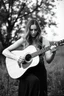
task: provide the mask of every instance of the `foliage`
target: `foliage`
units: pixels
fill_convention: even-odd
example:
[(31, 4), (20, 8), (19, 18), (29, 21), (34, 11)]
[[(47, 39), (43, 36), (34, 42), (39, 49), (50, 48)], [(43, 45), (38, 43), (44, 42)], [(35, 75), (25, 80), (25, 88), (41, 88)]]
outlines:
[[(64, 69), (58, 71), (57, 69), (55, 73), (54, 71), (52, 74), (52, 72), (48, 74), (48, 82), (49, 86), (48, 84), (48, 90), (49, 96), (63, 96), (64, 92), (64, 77), (63, 79), (64, 75), (64, 71), (63, 73)], [(61, 73), (61, 71), (62, 71), (62, 72)]]
[[(64, 63), (63, 57), (64, 59), (64, 54), (63, 49), (64, 47), (59, 50), (61, 52), (57, 52), (55, 59), (52, 63), (51, 67), (49, 68), (48, 75), (48, 79), (47, 77), (48, 81), (48, 96), (64, 96), (64, 65), (63, 61)], [(62, 54), (63, 54), (63, 55), (62, 56)]]
[(18, 82), (19, 84), (18, 80), (14, 80), (10, 78), (8, 74), (6, 69), (5, 62), (4, 63), (5, 59), (1, 54), (0, 56), (0, 96), (18, 96)]
[[(44, 29), (46, 24), (50, 25), (48, 26), (52, 25), (56, 25), (56, 21), (55, 23), (52, 19), (52, 17), (56, 14), (51, 10), (55, 7), (54, 2), (56, 1), (52, 0), (44, 0), (38, 1), (40, 0), (35, 0), (35, 2), (34, 4), (32, 0), (21, 0), (23, 1), (19, 0), (0, 0), (0, 34), (2, 34), (2, 36), (3, 42), (2, 40), (3, 45), (6, 45), (3, 47), (9, 46), (11, 44), (12, 40), (13, 40), (18, 36), (14, 34), (18, 33), (20, 31), (22, 34), (24, 31), (22, 27), (23, 25), (22, 26), (23, 22), (25, 25), (28, 19), (29, 20), (31, 18), (35, 18), (39, 20), (41, 28), (42, 28)], [(50, 15), (50, 18), (48, 19), (47, 15)], [(5, 29), (4, 27), (5, 25)], [(24, 27), (25, 29), (25, 26)]]

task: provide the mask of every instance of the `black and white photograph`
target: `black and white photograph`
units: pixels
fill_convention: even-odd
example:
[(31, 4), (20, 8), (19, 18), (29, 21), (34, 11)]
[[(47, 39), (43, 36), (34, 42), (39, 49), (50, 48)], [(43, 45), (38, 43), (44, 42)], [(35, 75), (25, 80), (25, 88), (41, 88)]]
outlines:
[(64, 0), (0, 0), (0, 96), (64, 96)]

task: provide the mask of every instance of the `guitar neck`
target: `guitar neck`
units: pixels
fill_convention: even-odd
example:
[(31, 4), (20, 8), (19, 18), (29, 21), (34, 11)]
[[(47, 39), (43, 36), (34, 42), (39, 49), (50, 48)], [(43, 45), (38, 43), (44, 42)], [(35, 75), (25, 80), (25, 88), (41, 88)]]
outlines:
[[(47, 51), (51, 49), (49, 48), (52, 46), (48, 46), (48, 47), (42, 49), (31, 54), (32, 58), (41, 54), (43, 54)], [(52, 52), (58, 49), (59, 46), (58, 45), (54, 48), (56, 49), (52, 48), (51, 51)], [(53, 45), (53, 44), (52, 43), (52, 45)]]
[(41, 54), (43, 54), (47, 51), (50, 50), (50, 46), (47, 47), (42, 49), (38, 51), (31, 54), (32, 58)]

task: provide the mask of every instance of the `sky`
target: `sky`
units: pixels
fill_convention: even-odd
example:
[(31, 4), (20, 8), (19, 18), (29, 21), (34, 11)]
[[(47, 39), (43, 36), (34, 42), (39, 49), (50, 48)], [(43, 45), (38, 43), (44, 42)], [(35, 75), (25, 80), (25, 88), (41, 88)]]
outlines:
[(64, 0), (62, 1), (60, 1), (58, 5), (57, 3), (57, 14), (56, 12), (57, 16), (58, 28), (59, 35), (63, 36), (64, 38)]
[[(56, 14), (56, 17), (57, 27), (52, 26), (51, 28), (47, 27), (46, 26), (46, 30), (48, 34), (45, 36), (48, 40), (53, 41), (58, 41), (64, 39), (64, 0), (60, 1), (60, 0), (59, 1), (55, 0), (57, 1), (55, 3), (57, 8), (55, 9), (54, 10)], [(54, 37), (53, 34), (56, 33), (56, 35)]]

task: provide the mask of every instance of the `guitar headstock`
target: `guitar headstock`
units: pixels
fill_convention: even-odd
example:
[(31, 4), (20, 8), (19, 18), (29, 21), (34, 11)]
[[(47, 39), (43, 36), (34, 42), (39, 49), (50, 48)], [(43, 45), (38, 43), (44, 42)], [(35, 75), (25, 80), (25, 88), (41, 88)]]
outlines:
[(61, 40), (57, 42), (53, 43), (57, 46), (63, 46), (64, 44), (64, 39), (62, 40)]
[(64, 38), (63, 40), (53, 42), (49, 43), (51, 44), (52, 47), (52, 45), (59, 46), (63, 46), (64, 44)]

